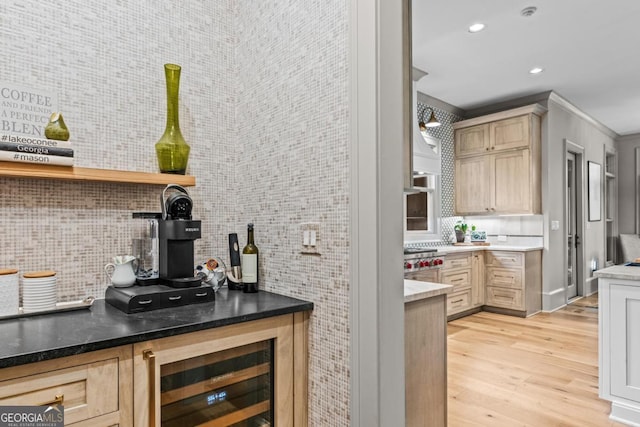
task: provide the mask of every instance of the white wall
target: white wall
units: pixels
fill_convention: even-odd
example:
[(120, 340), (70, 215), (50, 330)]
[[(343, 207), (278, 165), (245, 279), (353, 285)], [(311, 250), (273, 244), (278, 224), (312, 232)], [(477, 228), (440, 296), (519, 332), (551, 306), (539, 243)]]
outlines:
[[(566, 275), (564, 260), (566, 256), (567, 239), (564, 224), (565, 203), (564, 198), (564, 188), (565, 138), (585, 148), (585, 171), (587, 161), (595, 161), (604, 167), (604, 146), (614, 147), (614, 135), (607, 133), (590, 121), (578, 115), (552, 98), (548, 102), (548, 112), (543, 119), (543, 160), (542, 165), (543, 187), (542, 191), (545, 234), (545, 248), (543, 254), (543, 310), (553, 310), (567, 303), (564, 288), (564, 282)], [(589, 260), (597, 258), (600, 266), (604, 266), (604, 214), (599, 222), (586, 222), (585, 233), (582, 237), (585, 259), (583, 275), (587, 280), (587, 294), (597, 290), (595, 280), (588, 280), (592, 277)], [(551, 231), (551, 221), (560, 221), (560, 230)], [(585, 211), (585, 221), (587, 216)]]
[(635, 162), (636, 154), (636, 148), (640, 147), (640, 133), (619, 138), (616, 142), (618, 166), (617, 174), (618, 184), (618, 230), (620, 234), (636, 233), (640, 232), (640, 230), (636, 230), (636, 196), (638, 189), (636, 183), (636, 167)]

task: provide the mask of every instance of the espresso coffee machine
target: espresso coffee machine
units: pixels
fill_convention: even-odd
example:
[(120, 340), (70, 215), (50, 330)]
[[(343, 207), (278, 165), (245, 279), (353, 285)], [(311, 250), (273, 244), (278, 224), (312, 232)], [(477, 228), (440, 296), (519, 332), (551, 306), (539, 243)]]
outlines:
[[(192, 200), (184, 188), (175, 184), (169, 184), (163, 191), (161, 196), (162, 210), (162, 217), (158, 222), (159, 254), (159, 278), (161, 283), (176, 288), (196, 287), (201, 285), (201, 278), (194, 277), (194, 240), (201, 238), (201, 221), (192, 219), (191, 213), (193, 205)], [(177, 190), (167, 197), (167, 190)]]

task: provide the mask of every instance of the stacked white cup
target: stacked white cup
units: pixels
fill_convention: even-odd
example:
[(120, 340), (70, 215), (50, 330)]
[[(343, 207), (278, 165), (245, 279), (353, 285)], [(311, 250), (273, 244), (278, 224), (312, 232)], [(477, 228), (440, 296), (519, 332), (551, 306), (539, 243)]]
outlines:
[(29, 313), (47, 310), (52, 310), (56, 308), (57, 295), (56, 282), (56, 273), (53, 271), (39, 271), (24, 273), (22, 280), (23, 302), (23, 309), (24, 313)]

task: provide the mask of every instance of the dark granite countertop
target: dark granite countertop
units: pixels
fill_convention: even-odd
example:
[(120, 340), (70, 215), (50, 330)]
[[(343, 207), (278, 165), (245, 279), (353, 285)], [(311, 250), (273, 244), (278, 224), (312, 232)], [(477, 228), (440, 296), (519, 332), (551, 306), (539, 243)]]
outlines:
[(237, 291), (229, 291), (225, 288), (216, 293), (216, 301), (133, 314), (127, 314), (106, 303), (104, 299), (96, 300), (90, 309), (5, 320), (0, 320), (0, 368), (13, 366), (92, 351), (217, 327), (313, 309), (313, 303), (263, 291), (253, 294), (249, 294)]

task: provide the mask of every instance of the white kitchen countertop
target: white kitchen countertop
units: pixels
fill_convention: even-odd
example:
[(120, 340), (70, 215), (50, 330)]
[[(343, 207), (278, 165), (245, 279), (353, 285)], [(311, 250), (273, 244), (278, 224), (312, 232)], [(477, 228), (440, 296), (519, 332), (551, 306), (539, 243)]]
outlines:
[(430, 298), (448, 293), (452, 290), (453, 286), (439, 283), (411, 280), (405, 279), (404, 282), (404, 303)]
[(640, 281), (640, 267), (617, 265), (613, 266), (598, 270), (593, 273), (594, 277), (603, 278), (626, 280), (636, 280)]
[(514, 251), (525, 252), (529, 251), (542, 250), (543, 246), (502, 245), (501, 245), (494, 244), (487, 246), (479, 245), (451, 246), (443, 246), (437, 247), (437, 254), (442, 254), (462, 252), (471, 251), (485, 251), (489, 250), (500, 251)]

